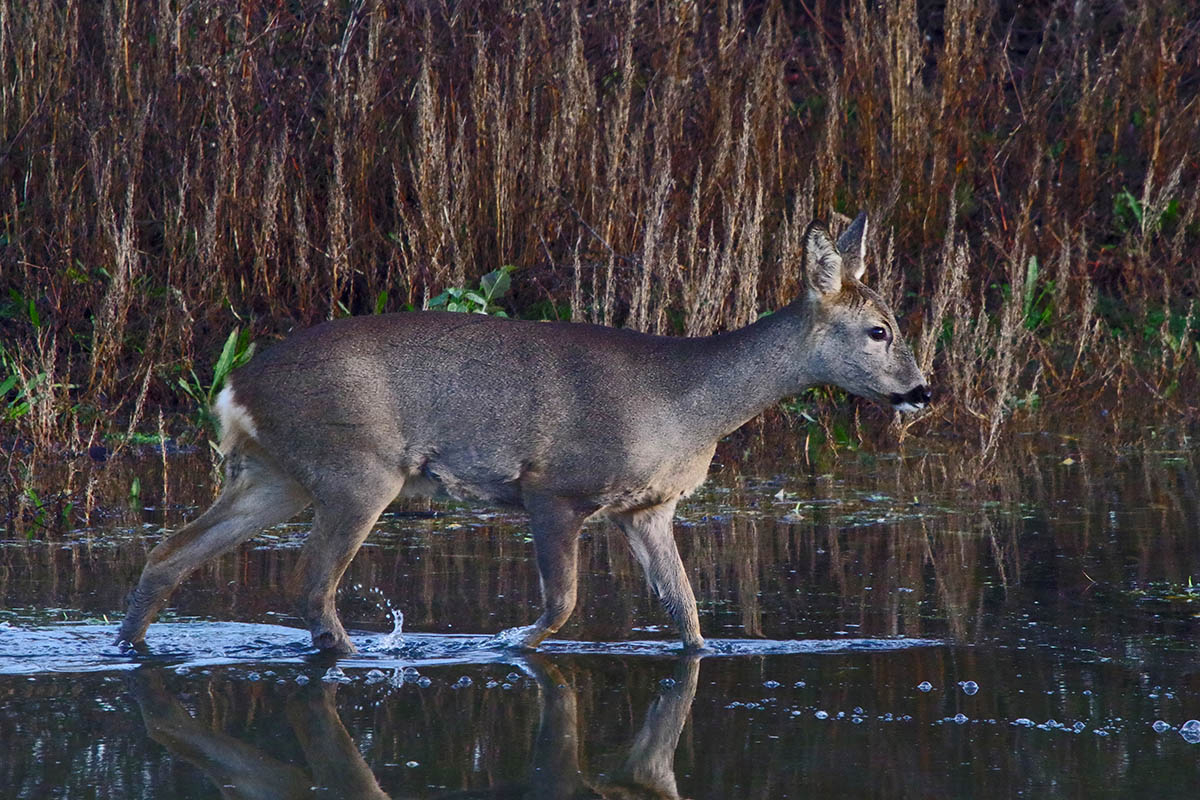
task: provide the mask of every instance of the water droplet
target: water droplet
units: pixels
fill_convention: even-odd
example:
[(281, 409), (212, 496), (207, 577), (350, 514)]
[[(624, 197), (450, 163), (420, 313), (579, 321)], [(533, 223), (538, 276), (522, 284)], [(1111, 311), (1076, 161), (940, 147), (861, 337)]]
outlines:
[(425, 676), (421, 676), (416, 682), (419, 687), (425, 688), (431, 685), (432, 683), (431, 679)]
[(307, 675), (301, 674), (296, 676), (295, 682), (299, 685), (303, 685), (308, 684), (310, 680)]
[(861, 715), (865, 713), (862, 707), (857, 706), (853, 709), (852, 713), (856, 715)]
[(247, 674), (246, 679), (249, 681), (257, 681), (261, 680), (261, 675), (257, 672), (251, 672)]
[(781, 685), (778, 681), (772, 680), (768, 680), (763, 683), (763, 687), (770, 689), (778, 689)]
[(331, 666), (322, 677), (322, 681), (329, 682), (347, 683), (351, 680), (338, 666)]
[(794, 684), (794, 688), (805, 688), (806, 686), (806, 682), (801, 680), (802, 681), (796, 681)]
[(1157, 720), (1153, 723), (1152, 727), (1154, 731), (1161, 734), (1171, 729), (1171, 726), (1163, 720)]
[(414, 768), (419, 766), (419, 762), (413, 760), (409, 760), (411, 761), (406, 762), (405, 766), (409, 768)]
[(1193, 719), (1186, 722), (1180, 728), (1180, 734), (1189, 744), (1200, 744), (1200, 720)]
[(375, 684), (386, 680), (386, 676), (384, 672), (378, 669), (372, 669), (365, 675), (365, 682), (368, 684)]
[(662, 688), (668, 689), (676, 685), (676, 682), (673, 678), (668, 677), (660, 679), (659, 684)]
[(515, 672), (510, 672), (506, 677), (506, 681), (510, 683), (514, 684), (518, 683), (521, 679), (521, 675)]
[(959, 684), (963, 692), (969, 696), (975, 695), (979, 690), (978, 684), (974, 681), (966, 681)]
[(1086, 724), (1082, 721), (1078, 721), (1072, 726), (1072, 730), (1076, 733), (1082, 733), (1086, 728)]
[(923, 681), (915, 687), (922, 692), (930, 692), (933, 688), (932, 684), (927, 681)]
[(1036, 723), (1034, 723), (1031, 719), (1027, 718), (1019, 718), (1012, 723), (1012, 724), (1016, 726), (1029, 727), (1034, 727)]
[(457, 689), (470, 687), (473, 683), (472, 679), (469, 676), (463, 675), (450, 687)]
[(822, 710), (816, 711), (814, 716), (818, 719), (823, 720), (828, 719), (829, 715), (826, 711)]
[(968, 721), (968, 717), (961, 713), (957, 713), (953, 718), (954, 722), (961, 725)]

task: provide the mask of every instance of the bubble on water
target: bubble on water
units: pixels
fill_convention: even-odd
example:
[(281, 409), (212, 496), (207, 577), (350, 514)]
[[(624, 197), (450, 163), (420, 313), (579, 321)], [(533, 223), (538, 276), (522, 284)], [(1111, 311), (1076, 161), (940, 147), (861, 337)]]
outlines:
[(421, 676), (416, 682), (419, 687), (424, 688), (428, 687), (432, 684), (432, 680), (425, 676)]
[(451, 685), (451, 688), (457, 689), (470, 687), (473, 683), (472, 679), (468, 676), (462, 675), (455, 683)]
[(668, 689), (675, 686), (677, 682), (672, 678), (667, 677), (660, 679), (659, 684), (662, 688)]
[(385, 681), (386, 679), (386, 675), (381, 669), (372, 669), (366, 673), (365, 682), (370, 685)]
[(1072, 726), (1072, 730), (1076, 733), (1082, 733), (1086, 729), (1086, 725), (1083, 721), (1078, 721)]
[(827, 711), (821, 710), (817, 710), (814, 715), (817, 719), (822, 720), (828, 719), (829, 715)]
[(794, 682), (793, 688), (806, 688), (806, 682), (802, 680)]
[(1110, 734), (1106, 731), (1101, 729), (1096, 729), (1092, 732), (1096, 735), (1103, 737), (1106, 737)]
[(915, 687), (920, 691), (926, 693), (932, 691), (933, 687), (932, 684), (927, 681), (923, 681)]
[(780, 688), (781, 684), (777, 681), (773, 680), (766, 680), (762, 685), (766, 688), (771, 689), (775, 689)]
[(960, 682), (959, 685), (964, 693), (970, 696), (974, 696), (979, 690), (979, 685), (974, 681), (967, 680), (969, 681)]
[(416, 667), (410, 666), (405, 666), (402, 670), (402, 679), (406, 682), (416, 682), (420, 677), (419, 671)]
[(257, 681), (261, 680), (261, 675), (257, 672), (253, 672), (248, 673), (246, 677), (247, 681)]
[(329, 682), (347, 683), (351, 681), (349, 677), (345, 675), (344, 671), (340, 668), (336, 666), (331, 666), (322, 677), (322, 681)]
[(405, 766), (409, 768), (414, 768), (419, 766), (419, 762), (413, 760), (409, 760), (411, 761), (406, 762)]
[(798, 709), (793, 709), (790, 713), (792, 717), (797, 717), (802, 715), (803, 713), (804, 712)]
[(509, 683), (515, 684), (521, 681), (521, 675), (515, 672), (510, 672), (506, 677), (506, 681)]
[(863, 717), (855, 716), (851, 718), (852, 724), (862, 724), (864, 720), (863, 721)]
[(863, 707), (857, 706), (851, 711), (855, 715), (862, 715), (865, 713)]
[(174, 672), (179, 675), (187, 675), (190, 671), (189, 667), (185, 666), (180, 666), (175, 668)]
[(1062, 726), (1055, 719), (1051, 718), (1036, 727), (1045, 730), (1051, 730), (1060, 728)]
[(1020, 726), (1029, 728), (1033, 727), (1037, 724), (1031, 719), (1022, 717), (1015, 720), (1012, 724), (1015, 726)]
[(1171, 730), (1171, 725), (1162, 720), (1157, 720), (1151, 725), (1154, 731), (1161, 734), (1167, 731)]
[(1200, 720), (1192, 719), (1183, 724), (1180, 728), (1180, 734), (1189, 744), (1200, 744)]
[(485, 688), (490, 689), (497, 688), (495, 687), (501, 686), (499, 682), (493, 679), (489, 679), (485, 684)]
[(306, 674), (300, 674), (295, 678), (295, 682), (299, 685), (303, 685), (308, 684), (310, 680)]

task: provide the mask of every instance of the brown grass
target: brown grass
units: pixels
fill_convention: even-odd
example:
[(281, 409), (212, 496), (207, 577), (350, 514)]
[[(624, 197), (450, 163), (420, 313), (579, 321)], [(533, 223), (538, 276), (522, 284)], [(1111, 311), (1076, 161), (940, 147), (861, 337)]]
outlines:
[(844, 3), (516, 3), (237, 2), (130, 4), (56, 1), (0, 4), (0, 316), (4, 371), (20, 378), (3, 400), (3, 447), (81, 450), (104, 434), (131, 429), (163, 407), (188, 409), (176, 382), (193, 367), (205, 379), (229, 329), (248, 324), (260, 338), (335, 316), (418, 306), (446, 286), (467, 284), (503, 264), (516, 264), (511, 311), (567, 307), (571, 318), (693, 336), (744, 324), (796, 294), (800, 232), (811, 217), (871, 209), (875, 286), (892, 299), (938, 389), (937, 410), (914, 430), (942, 424), (970, 434), (987, 457), (1015, 415), (1039, 422), (1060, 409), (1103, 407), (1113, 420), (1153, 404), (1170, 419), (1193, 419), (1197, 363), (1194, 299), (1200, 279), (1200, 13), (1167, 0), (1139, 4), (850, 2)]

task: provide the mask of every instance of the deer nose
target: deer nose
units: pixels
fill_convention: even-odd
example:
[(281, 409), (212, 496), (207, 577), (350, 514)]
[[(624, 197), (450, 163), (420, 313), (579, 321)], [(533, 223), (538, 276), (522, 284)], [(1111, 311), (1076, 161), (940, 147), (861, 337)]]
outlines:
[(893, 405), (897, 406), (908, 405), (914, 406), (918, 408), (923, 407), (931, 401), (932, 397), (928, 387), (922, 384), (916, 387), (904, 394), (895, 393), (890, 398)]

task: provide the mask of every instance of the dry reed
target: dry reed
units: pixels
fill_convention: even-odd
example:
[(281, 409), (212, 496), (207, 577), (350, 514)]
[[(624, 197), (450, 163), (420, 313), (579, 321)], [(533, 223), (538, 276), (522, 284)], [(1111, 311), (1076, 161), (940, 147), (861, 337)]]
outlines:
[(19, 378), (2, 399), (2, 447), (83, 450), (99, 436), (124, 430), (148, 408), (186, 408), (176, 382), (192, 368), (204, 377), (230, 328), (248, 324), (264, 339), (328, 317), (420, 306), (445, 286), (468, 284), (503, 264), (517, 265), (510, 311), (569, 306), (570, 318), (694, 336), (741, 325), (794, 297), (799, 285), (799, 236), (808, 219), (869, 209), (878, 224), (868, 244), (877, 266), (872, 283), (893, 301), (938, 389), (936, 410), (922, 423), (971, 430), (986, 457), (1014, 417), (1098, 403), (1120, 415), (1149, 399), (1176, 419), (1192, 419), (1198, 354), (1193, 298), (1200, 289), (1200, 13), (1167, 0), (1134, 5), (850, 0), (846, 3), (535, 2), (161, 3), (137, 12), (114, 0), (0, 3), (0, 319), (4, 371)]

